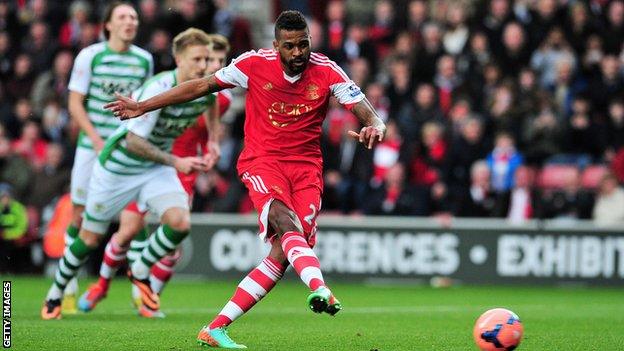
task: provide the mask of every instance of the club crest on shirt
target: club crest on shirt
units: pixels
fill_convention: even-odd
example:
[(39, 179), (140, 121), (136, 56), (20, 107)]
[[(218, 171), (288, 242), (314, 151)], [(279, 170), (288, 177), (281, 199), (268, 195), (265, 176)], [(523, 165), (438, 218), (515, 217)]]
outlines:
[(317, 85), (313, 84), (309, 84), (306, 88), (306, 99), (311, 100), (315, 100), (319, 98), (319, 94), (318, 92), (319, 88)]
[(269, 91), (273, 89), (272, 83), (269, 82), (267, 83), (263, 86), (263, 89)]

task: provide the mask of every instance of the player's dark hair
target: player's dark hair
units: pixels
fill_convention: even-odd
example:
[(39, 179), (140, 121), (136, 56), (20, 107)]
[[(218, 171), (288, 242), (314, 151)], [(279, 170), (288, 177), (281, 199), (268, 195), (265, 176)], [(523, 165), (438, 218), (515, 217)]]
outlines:
[(294, 10), (287, 10), (282, 12), (278, 17), (275, 24), (275, 38), (277, 39), (280, 30), (293, 31), (303, 30), (307, 28), (307, 23), (305, 18), (301, 12)]
[(127, 1), (114, 1), (110, 3), (109, 3), (107, 7), (105, 9), (103, 13), (102, 20), (102, 28), (105, 39), (108, 40), (110, 37), (110, 33), (111, 32), (106, 29), (106, 23), (108, 23), (111, 19), (114, 10), (119, 6), (126, 5), (131, 7), (134, 8), (134, 6), (131, 2)]

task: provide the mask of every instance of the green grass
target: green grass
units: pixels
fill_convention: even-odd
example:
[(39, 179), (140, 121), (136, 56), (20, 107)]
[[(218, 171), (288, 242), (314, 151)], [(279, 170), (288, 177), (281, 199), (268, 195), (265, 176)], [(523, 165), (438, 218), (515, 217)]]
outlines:
[[(603, 289), (524, 287), (457, 287), (445, 289), (401, 286), (368, 286), (353, 284), (332, 284), (333, 290), (343, 303), (345, 309), (335, 317), (314, 314), (305, 307), (306, 290), (301, 283), (292, 280), (283, 282), (250, 312), (232, 325), (229, 333), (235, 341), (245, 344), (252, 350), (377, 350), (381, 351), (410, 350), (476, 350), (472, 338), (473, 323), (482, 312), (493, 307), (505, 307), (517, 312), (524, 323), (525, 333), (520, 350), (624, 350), (624, 307), (622, 290)], [(230, 296), (237, 282), (194, 281), (174, 280), (165, 290), (162, 301), (162, 309), (168, 316), (163, 320), (148, 320), (137, 317), (130, 305), (129, 293), (130, 285), (125, 279), (115, 281), (107, 298), (92, 313), (66, 316), (60, 321), (42, 321), (39, 317), (40, 306), (51, 280), (32, 277), (8, 277), (12, 279), (13, 329), (12, 341), (14, 350), (201, 350), (195, 340), (199, 328), (214, 316)], [(83, 280), (80, 287), (85, 288), (89, 282)]]

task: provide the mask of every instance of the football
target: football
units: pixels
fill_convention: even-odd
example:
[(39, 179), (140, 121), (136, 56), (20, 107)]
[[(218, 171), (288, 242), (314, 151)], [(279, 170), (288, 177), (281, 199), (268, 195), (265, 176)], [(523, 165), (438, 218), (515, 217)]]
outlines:
[(501, 308), (496, 308), (487, 311), (480, 316), (475, 324), (473, 332), (474, 339), (479, 349), (484, 351), (507, 350), (507, 351), (516, 349), (520, 342), (523, 334), (523, 326), (518, 316), (513, 312), (509, 310)]

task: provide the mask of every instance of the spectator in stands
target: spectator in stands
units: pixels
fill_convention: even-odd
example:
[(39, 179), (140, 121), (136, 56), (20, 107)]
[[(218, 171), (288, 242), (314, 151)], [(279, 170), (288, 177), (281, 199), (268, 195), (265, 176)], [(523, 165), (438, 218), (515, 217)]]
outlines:
[(515, 100), (515, 94), (513, 90), (513, 86), (507, 83), (501, 83), (495, 90), (492, 96), (492, 100), (488, 102), (488, 108), (486, 113), (487, 119), (487, 129), (490, 134), (494, 134), (505, 131), (513, 135), (514, 140), (520, 140), (521, 134), (521, 128), (524, 116), (521, 115)]
[(620, 225), (624, 223), (624, 190), (618, 186), (617, 178), (611, 173), (605, 174), (600, 183), (598, 192), (593, 210), (592, 216), (596, 224), (601, 226)]
[(592, 157), (598, 160), (601, 158), (605, 149), (606, 138), (604, 129), (594, 121), (591, 115), (591, 108), (590, 101), (586, 98), (582, 96), (578, 96), (573, 100), (572, 111), (572, 115), (568, 120), (565, 143), (568, 151), (572, 157), (571, 161), (582, 166), (588, 163)]
[(510, 21), (514, 20), (514, 16), (510, 8), (510, 4), (508, 0), (490, 0), (487, 13), (479, 18), (480, 22), (479, 25), (480, 29), (488, 36), (488, 42), (492, 45), (491, 48), (495, 54), (502, 52), (502, 35), (504, 27)]
[(593, 34), (598, 32), (598, 27), (589, 13), (587, 6), (582, 2), (574, 2), (569, 6), (566, 20), (565, 21), (564, 31), (566, 35), (567, 41), (571, 43), (571, 45), (574, 50), (576, 55), (580, 58), (586, 51), (586, 44), (588, 40)]
[(23, 41), (22, 49), (24, 53), (28, 54), (32, 61), (33, 71), (38, 74), (50, 67), (57, 49), (58, 45), (56, 41), (51, 39), (49, 26), (44, 22), (36, 21), (32, 23), (30, 30), (30, 34), (27, 40)]
[(529, 44), (524, 29), (520, 23), (516, 22), (509, 22), (504, 28), (502, 37), (503, 41), (503, 49), (498, 58), (505, 75), (516, 78), (521, 69), (528, 65), (530, 58), (530, 53)]
[(59, 144), (53, 143), (47, 146), (44, 164), (39, 169), (35, 171), (32, 183), (32, 189), (26, 202), (29, 206), (33, 206), (39, 212), (55, 198), (62, 195), (68, 191), (68, 186), (70, 178), (70, 170), (62, 164), (65, 158), (63, 146)]
[(390, 167), (384, 176), (384, 180), (380, 187), (373, 190), (369, 195), (363, 205), (365, 213), (371, 215), (414, 215), (417, 199), (414, 195), (410, 187), (406, 185), (405, 172), (404, 165), (397, 163)]
[(427, 22), (422, 29), (422, 42), (417, 52), (412, 68), (412, 80), (418, 82), (432, 82), (433, 79), (436, 73), (436, 68), (438, 64), (438, 59), (445, 54), (444, 48), (442, 42), (442, 30), (440, 25), (434, 22)]
[(8, 32), (4, 31), (0, 31), (0, 82), (4, 83), (9, 79), (11, 72), (13, 68), (14, 51), (12, 49), (12, 42)]
[(152, 53), (154, 61), (154, 73), (157, 74), (165, 70), (170, 70), (175, 68), (175, 62), (173, 56), (172, 56), (170, 35), (164, 30), (160, 29), (155, 29), (152, 34), (147, 48), (150, 53)]
[(493, 150), (487, 157), (488, 166), (491, 173), (491, 181), (493, 190), (500, 194), (508, 193), (514, 185), (514, 178), (516, 171), (524, 162), (523, 157), (516, 148), (513, 136), (509, 133), (504, 131), (497, 133)]
[(470, 32), (466, 22), (466, 7), (457, 1), (456, 3), (450, 3), (446, 13), (446, 29), (443, 38), (443, 44), (446, 52), (454, 56), (455, 56), (463, 52), (468, 42)]
[(496, 202), (496, 195), (492, 190), (490, 184), (490, 171), (487, 164), (484, 160), (478, 160), (472, 164), (470, 171), (470, 186), (465, 188), (462, 187), (460, 191), (452, 192), (453, 196), (453, 214), (460, 217), (491, 217), (494, 213)]
[(34, 83), (35, 75), (32, 67), (33, 63), (30, 57), (26, 54), (21, 54), (16, 57), (13, 67), (14, 67), (12, 76), (7, 81), (5, 86), (8, 100), (13, 103), (22, 98), (29, 98), (32, 87)]
[(613, 55), (607, 55), (602, 58), (600, 65), (600, 70), (599, 74), (595, 75), (590, 83), (589, 89), (592, 105), (597, 113), (607, 114), (607, 110), (608, 102), (614, 98), (621, 97), (624, 92), (624, 79), (621, 72), (621, 64), (617, 57)]
[(35, 170), (41, 169), (45, 161), (48, 144), (41, 136), (40, 126), (39, 123), (33, 120), (29, 120), (23, 125), (20, 137), (12, 143), (12, 147), (15, 152), (26, 159)]
[(45, 106), (42, 112), (42, 119), (41, 132), (45, 140), (58, 143), (63, 143), (66, 139), (68, 135), (66, 130), (69, 120), (69, 115), (67, 111), (60, 106), (58, 101), (51, 98)]
[(602, 36), (605, 40), (605, 50), (607, 54), (617, 54), (621, 50), (624, 37), (624, 2), (620, 0), (616, 0), (609, 3), (606, 15), (606, 22), (604, 25)]
[(450, 188), (450, 192), (454, 194), (462, 194), (467, 192), (471, 182), (470, 177), (472, 164), (477, 161), (486, 157), (490, 148), (484, 140), (484, 131), (482, 123), (479, 119), (470, 117), (461, 122), (460, 132), (453, 137), (448, 153), (447, 161), (444, 176)]
[(410, 70), (408, 57), (396, 57), (390, 65), (389, 69), (390, 71), (390, 80), (388, 85), (385, 89), (387, 95), (390, 101), (390, 115), (394, 116), (397, 114), (409, 104), (413, 89), (409, 74)]
[(343, 46), (343, 51), (336, 59), (338, 63), (350, 62), (363, 57), (369, 64), (371, 71), (376, 72), (377, 70), (377, 55), (375, 47), (371, 41), (368, 38), (365, 26), (359, 23), (354, 23), (347, 29), (347, 37)]
[(446, 115), (447, 115), (451, 107), (453, 100), (463, 93), (463, 78), (457, 74), (455, 58), (449, 55), (442, 55), (437, 62), (437, 70), (433, 81), (436, 88), (440, 110)]
[(523, 144), (525, 145), (525, 153), (527, 164), (541, 166), (548, 158), (562, 151), (561, 146), (563, 138), (563, 131), (562, 127), (553, 111), (546, 106), (538, 113), (527, 118), (521, 129), (522, 131)]
[(607, 147), (607, 154), (605, 158), (610, 161), (614, 156), (616, 152), (624, 146), (624, 100), (620, 99), (614, 99), (609, 106), (609, 121), (607, 131), (608, 136)]
[(376, 54), (380, 57), (385, 57), (389, 52), (396, 33), (395, 16), (394, 9), (391, 1), (387, 0), (379, 0), (375, 2), (374, 15), (372, 23), (368, 30), (368, 37), (375, 48)]
[(163, 29), (165, 23), (160, 11), (161, 11), (159, 0), (141, 0), (139, 4), (140, 22), (135, 40), (136, 46), (143, 47), (147, 46), (151, 39), (154, 31), (159, 29)]
[(407, 24), (406, 28), (410, 33), (413, 39), (417, 43), (421, 43), (422, 39), (422, 31), (428, 19), (428, 10), (429, 12), (428, 2), (425, 0), (412, 0), (408, 2), (407, 17)]
[(28, 226), (28, 220), (25, 207), (19, 202), (13, 198), (11, 185), (4, 183), (0, 183), (0, 273), (14, 273), (19, 272), (23, 269), (25, 261), (29, 256), (29, 247), (24, 248), (20, 243), (20, 239), (24, 238), (27, 232)]
[(65, 48), (70, 48), (76, 46), (80, 41), (82, 31), (84, 27), (88, 22), (91, 10), (90, 4), (87, 1), (77, 0), (71, 3), (69, 10), (69, 19), (61, 26), (58, 41), (60, 45)]
[(58, 53), (55, 58), (53, 68), (39, 75), (34, 83), (30, 97), (34, 114), (41, 116), (43, 111), (44, 105), (50, 100), (55, 100), (61, 103), (64, 109), (67, 107), (68, 90), (69, 75), (71, 71), (73, 63), (73, 56), (71, 52), (63, 50)]
[(444, 136), (445, 131), (443, 126), (436, 122), (431, 121), (424, 123), (421, 134), (417, 142), (412, 141), (408, 146), (408, 149), (403, 152), (403, 158), (405, 163), (409, 168), (409, 179), (410, 183), (420, 186), (430, 186), (443, 179), (442, 174), (443, 167), (446, 161), (448, 146)]
[(533, 54), (531, 58), (531, 67), (539, 73), (541, 77), (540, 82), (540, 86), (545, 89), (555, 84), (556, 80), (556, 70), (557, 62), (563, 59), (569, 60), (575, 69), (576, 65), (576, 58), (574, 57), (574, 53), (567, 42), (561, 29), (556, 27), (549, 32), (546, 38), (539, 47)]
[(581, 173), (577, 168), (575, 172), (566, 173), (566, 178), (563, 180), (564, 184), (563, 189), (557, 190), (550, 194), (544, 194), (543, 200), (544, 204), (543, 213), (546, 218), (553, 218), (561, 220), (567, 220), (590, 219), (593, 206), (593, 198), (590, 192), (581, 188)]
[(429, 121), (435, 121), (440, 123), (444, 123), (444, 117), (437, 103), (436, 92), (434, 87), (428, 83), (422, 83), (417, 88), (413, 95), (413, 99), (410, 104), (405, 104), (399, 112), (391, 115), (396, 118), (399, 126), (399, 130), (405, 141), (411, 145), (417, 142), (420, 136), (422, 125)]
[(11, 113), (3, 116), (2, 123), (6, 130), (8, 136), (12, 139), (18, 138), (20, 136), (23, 126), (26, 122), (34, 117), (31, 104), (27, 98), (20, 98), (15, 104)]
[(323, 37), (326, 41), (325, 45), (322, 49), (322, 51), (331, 58), (340, 61), (340, 57), (346, 36), (347, 30), (346, 16), (345, 11), (346, 11), (344, 2), (340, 0), (332, 0), (327, 4), (326, 13), (326, 21), (324, 29)]
[(513, 185), (509, 191), (497, 194), (497, 203), (494, 211), (494, 215), (500, 217), (505, 217), (511, 224), (520, 224), (529, 219), (533, 218), (540, 217), (539, 201), (540, 197), (533, 187), (534, 183), (534, 173), (528, 168), (524, 166), (520, 166), (515, 169)]

